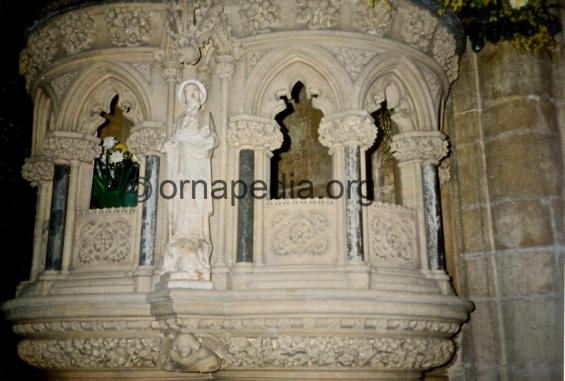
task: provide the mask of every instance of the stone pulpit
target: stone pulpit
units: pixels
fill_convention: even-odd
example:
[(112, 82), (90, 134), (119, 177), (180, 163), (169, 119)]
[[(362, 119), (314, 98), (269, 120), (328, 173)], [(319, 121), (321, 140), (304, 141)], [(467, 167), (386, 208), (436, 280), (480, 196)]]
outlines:
[[(17, 349), (23, 361), (43, 369), (51, 380), (333, 380), (419, 380), (425, 371), (447, 364), (457, 353), (453, 338), (469, 315), (471, 304), (455, 296), (444, 268), (437, 167), (449, 153), (448, 137), (442, 133), (444, 107), (451, 83), (455, 80), (465, 37), (456, 18), (433, 0), (378, 1), (372, 6), (365, 0), (265, 0), (243, 1), (227, 0), (109, 1), (59, 8), (37, 23), (21, 56), (21, 69), (35, 105), (31, 156), (25, 163), (21, 174), (38, 190), (32, 273), (3, 307), (21, 340)], [(287, 192), (282, 197), (265, 189), (290, 172), (315, 179), (316, 196), (302, 197)], [(389, 115), (389, 129), (378, 121)]]

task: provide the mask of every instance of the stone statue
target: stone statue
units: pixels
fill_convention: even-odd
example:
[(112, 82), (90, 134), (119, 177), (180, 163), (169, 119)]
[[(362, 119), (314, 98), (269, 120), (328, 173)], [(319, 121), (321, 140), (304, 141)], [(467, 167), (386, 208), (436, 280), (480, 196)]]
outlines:
[[(174, 132), (164, 146), (167, 157), (167, 179), (175, 183), (177, 193), (169, 202), (169, 240), (161, 273), (182, 273), (182, 279), (210, 281), (210, 259), (211, 249), (209, 227), (209, 218), (213, 212), (210, 194), (211, 182), (211, 156), (218, 143), (211, 116), (201, 110), (207, 96), (207, 91), (203, 84), (196, 80), (188, 80), (179, 85), (178, 98), (184, 107), (184, 111), (176, 121)], [(204, 182), (194, 186), (195, 180)]]

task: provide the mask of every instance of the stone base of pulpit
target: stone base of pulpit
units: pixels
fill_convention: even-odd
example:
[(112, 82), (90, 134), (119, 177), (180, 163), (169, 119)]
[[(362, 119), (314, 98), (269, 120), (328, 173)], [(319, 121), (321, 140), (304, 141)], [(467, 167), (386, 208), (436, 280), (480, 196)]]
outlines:
[(199, 280), (193, 279), (190, 275), (183, 273), (169, 273), (161, 275), (160, 281), (157, 285), (157, 290), (170, 289), (174, 289), (178, 288), (183, 289), (209, 290), (213, 290), (213, 285), (212, 281), (208, 280)]

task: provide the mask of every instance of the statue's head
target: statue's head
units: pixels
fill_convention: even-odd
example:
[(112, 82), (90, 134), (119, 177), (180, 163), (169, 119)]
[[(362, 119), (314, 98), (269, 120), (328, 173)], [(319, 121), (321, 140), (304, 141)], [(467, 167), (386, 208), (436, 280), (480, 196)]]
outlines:
[(200, 345), (197, 339), (193, 335), (187, 334), (181, 334), (175, 339), (174, 346), (182, 357), (187, 357), (195, 351), (199, 349)]
[(187, 80), (180, 85), (178, 93), (178, 97), (181, 103), (185, 106), (187, 111), (194, 112), (198, 110), (205, 101), (207, 96), (207, 92), (205, 87), (200, 81), (196, 80)]

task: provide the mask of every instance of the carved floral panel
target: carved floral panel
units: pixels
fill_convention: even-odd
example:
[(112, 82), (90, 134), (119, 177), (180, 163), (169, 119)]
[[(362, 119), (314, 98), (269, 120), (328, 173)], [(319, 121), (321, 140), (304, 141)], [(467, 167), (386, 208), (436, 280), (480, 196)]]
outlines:
[(79, 212), (78, 222), (76, 232), (75, 250), (73, 263), (75, 268), (83, 268), (91, 266), (102, 265), (110, 269), (114, 266), (132, 265), (133, 261), (133, 248), (134, 226), (135, 208), (112, 208), (108, 209), (98, 209)]
[(264, 224), (266, 232), (265, 246), (265, 262), (271, 264), (332, 264), (335, 258), (337, 232), (334, 201), (328, 200), (295, 200), (279, 200), (268, 202), (265, 207), (265, 219)]
[(378, 203), (374, 203), (368, 210), (368, 235), (369, 257), (371, 263), (377, 263), (386, 266), (397, 266), (410, 267), (415, 268), (418, 264), (416, 226), (414, 214), (412, 210), (393, 205)]

